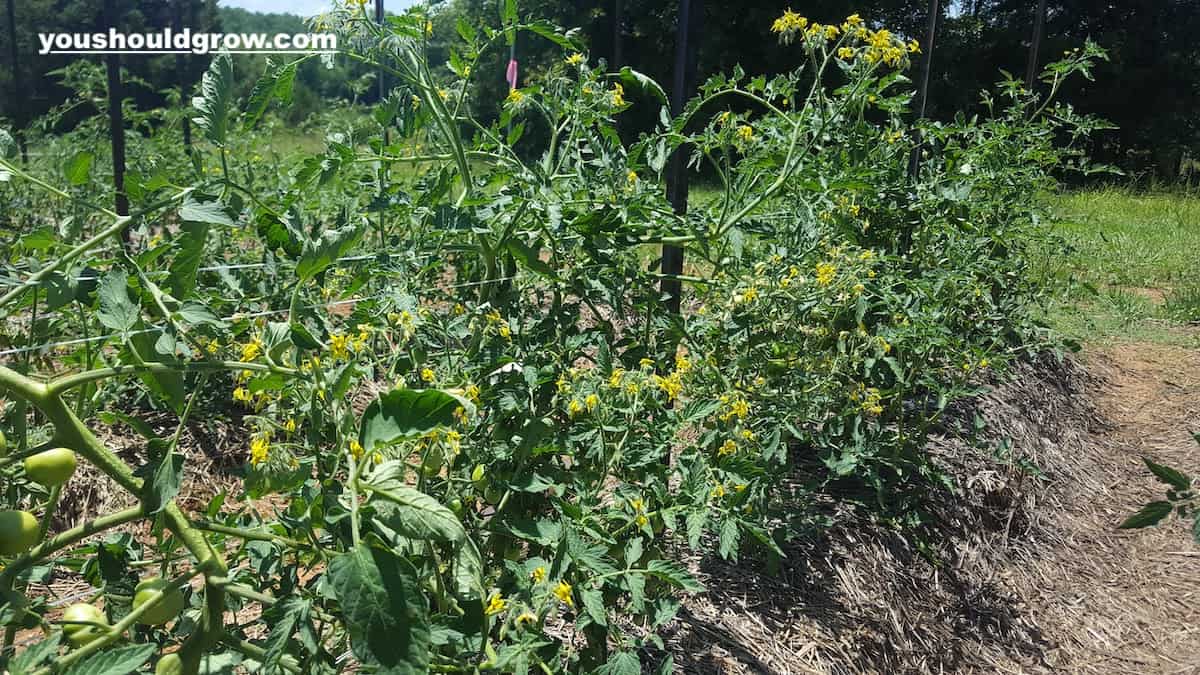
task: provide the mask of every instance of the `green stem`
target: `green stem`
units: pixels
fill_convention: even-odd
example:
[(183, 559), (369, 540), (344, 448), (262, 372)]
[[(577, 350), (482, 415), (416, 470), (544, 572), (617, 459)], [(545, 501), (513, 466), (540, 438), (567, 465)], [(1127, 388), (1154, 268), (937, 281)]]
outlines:
[(248, 540), (262, 541), (279, 543), (293, 548), (304, 549), (311, 548), (308, 543), (292, 539), (269, 532), (248, 530), (212, 522), (204, 518), (198, 518), (192, 521), (192, 525), (198, 529)]
[[(121, 375), (147, 373), (170, 373), (220, 370), (239, 371), (246, 370), (277, 373), (291, 376), (296, 374), (296, 370), (280, 366), (234, 361), (198, 361), (180, 364), (149, 363), (121, 365), (88, 371), (59, 377), (49, 382), (44, 388), (51, 395), (59, 395), (71, 389), (87, 383)], [(4, 384), (2, 373), (0, 373), (0, 385)]]

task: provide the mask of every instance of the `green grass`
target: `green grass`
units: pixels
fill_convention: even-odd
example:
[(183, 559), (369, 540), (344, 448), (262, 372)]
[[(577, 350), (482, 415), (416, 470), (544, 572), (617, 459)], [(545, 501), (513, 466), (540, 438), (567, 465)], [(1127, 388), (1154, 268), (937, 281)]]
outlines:
[(1048, 316), (1052, 326), (1081, 341), (1120, 340), (1142, 340), (1193, 345), (1200, 343), (1200, 331), (1187, 329), (1187, 323), (1200, 321), (1200, 197), (1178, 193), (1142, 193), (1112, 188), (1065, 193), (1054, 198), (1053, 209), (1058, 220), (1054, 229), (1067, 243), (1067, 249), (1045, 252), (1055, 273), (1069, 282)]

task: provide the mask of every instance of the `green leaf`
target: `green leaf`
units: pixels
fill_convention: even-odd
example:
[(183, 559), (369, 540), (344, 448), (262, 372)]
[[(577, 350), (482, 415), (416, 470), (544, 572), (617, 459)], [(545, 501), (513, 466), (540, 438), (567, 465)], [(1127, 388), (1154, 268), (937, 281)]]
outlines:
[(158, 648), (156, 644), (141, 644), (115, 648), (107, 651), (96, 653), (77, 663), (66, 671), (66, 675), (127, 675), (136, 671), (151, 657)]
[(1173, 506), (1169, 501), (1156, 501), (1147, 504), (1138, 512), (1124, 521), (1119, 525), (1119, 529), (1133, 529), (1146, 527), (1156, 524), (1171, 513)]
[(204, 223), (212, 225), (233, 226), (234, 222), (226, 212), (224, 204), (218, 201), (199, 201), (189, 195), (184, 201), (179, 210), (180, 219), (185, 222)]
[(578, 51), (582, 48), (583, 44), (577, 35), (575, 30), (564, 33), (560, 28), (544, 20), (539, 20), (525, 25), (526, 29), (552, 42), (565, 49), (569, 49)]
[(42, 663), (57, 653), (62, 633), (54, 633), (47, 639), (32, 645), (19, 652), (7, 665), (9, 675), (27, 675), (36, 671)]
[(629, 86), (649, 93), (664, 104), (668, 104), (668, 98), (665, 92), (657, 82), (648, 76), (625, 65), (620, 71), (619, 76), (623, 83)]
[(369, 405), (363, 413), (359, 434), (359, 442), (368, 453), (378, 446), (417, 438), (437, 428), (452, 426), (456, 422), (454, 412), (461, 407), (470, 412), (471, 403), (439, 390), (420, 390), (403, 388), (393, 390), (383, 395)]
[(64, 174), (67, 180), (73, 185), (82, 185), (86, 183), (89, 177), (91, 168), (94, 158), (94, 154), (88, 151), (79, 151), (74, 154), (66, 163), (63, 168)]
[(233, 102), (233, 62), (228, 52), (221, 52), (213, 58), (201, 81), (200, 94), (192, 99), (192, 105), (200, 115), (191, 119), (203, 131), (207, 140), (218, 146), (224, 146), (228, 130), (229, 112)]
[(0, 128), (0, 157), (9, 158), (15, 157), (17, 150), (17, 145), (13, 137), (8, 130)]
[(1143, 458), (1144, 462), (1149, 469), (1159, 480), (1177, 490), (1181, 491), (1188, 490), (1191, 486), (1191, 480), (1188, 476), (1173, 468), (1158, 464), (1148, 458)]
[(365, 228), (361, 226), (346, 226), (346, 227), (324, 231), (318, 240), (305, 240), (300, 258), (297, 263), (296, 271), (301, 280), (306, 280), (310, 279), (333, 263), (337, 259), (350, 251), (359, 240)]
[(139, 308), (131, 300), (127, 291), (128, 274), (122, 269), (116, 268), (104, 276), (99, 285), (98, 292), (100, 303), (100, 308), (96, 315), (99, 321), (105, 326), (111, 329), (121, 331), (128, 331), (139, 319)]
[(641, 675), (642, 669), (640, 660), (636, 653), (630, 652), (618, 652), (608, 659), (609, 660), (599, 668), (594, 671), (595, 675)]
[(548, 264), (540, 258), (538, 251), (514, 239), (510, 239), (507, 243), (507, 247), (510, 253), (526, 268), (536, 273), (552, 280), (557, 279), (554, 269)]
[(146, 481), (143, 486), (143, 502), (149, 514), (155, 514), (162, 510), (178, 493), (181, 486), (183, 475), (184, 455), (174, 452), (168, 452), (157, 464), (150, 480)]
[(430, 632), (427, 615), (427, 602), (420, 590), (416, 573), (411, 564), (391, 551), (361, 545), (333, 559), (329, 566), (329, 580), (344, 616), (354, 654), (365, 663), (376, 663), (398, 674), (427, 672), (430, 658), (429, 652)]
[(467, 599), (481, 599), (484, 593), (483, 582), (483, 562), (482, 555), (472, 538), (468, 537), (463, 539), (457, 551), (453, 574), (456, 593), (461, 597)]
[(251, 92), (246, 107), (242, 130), (250, 131), (261, 117), (272, 99), (277, 98), (285, 104), (290, 103), (299, 61), (294, 61), (284, 64), (276, 64), (268, 57), (265, 73), (256, 82)]
[(271, 630), (264, 644), (265, 653), (261, 660), (263, 670), (269, 672), (277, 666), (281, 657), (285, 653), (288, 642), (302, 616), (308, 609), (308, 601), (300, 598), (289, 597), (270, 609), (269, 617)]
[(169, 267), (169, 274), (167, 285), (170, 293), (178, 299), (182, 299), (190, 295), (195, 289), (198, 271), (203, 255), (208, 232), (208, 224), (186, 221), (181, 225), (182, 233), (175, 241), (176, 253)]
[(364, 484), (380, 501), (373, 501), (376, 510), (391, 528), (411, 539), (456, 542), (468, 536), (461, 523), (451, 510), (432, 497), (404, 484), (397, 480), (388, 480), (378, 484)]
[(601, 626), (607, 626), (607, 619), (604, 600), (602, 592), (596, 589), (588, 589), (580, 591), (580, 595), (584, 609), (588, 617), (595, 623)]
[(687, 592), (696, 593), (704, 591), (704, 586), (683, 566), (673, 561), (664, 559), (656, 559), (649, 562), (646, 573), (681, 588)]

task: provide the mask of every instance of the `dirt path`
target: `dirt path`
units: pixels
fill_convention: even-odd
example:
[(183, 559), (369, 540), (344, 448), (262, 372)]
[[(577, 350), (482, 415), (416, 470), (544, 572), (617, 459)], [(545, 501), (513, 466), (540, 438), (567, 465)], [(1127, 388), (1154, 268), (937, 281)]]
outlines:
[(1200, 447), (1191, 435), (1200, 431), (1200, 350), (1138, 343), (1096, 349), (1084, 357), (1089, 372), (1101, 379), (1093, 395), (1100, 416), (1112, 427), (1094, 432), (1098, 445), (1108, 451), (1096, 458), (1096, 469), (1103, 472), (1100, 491), (1077, 495), (1066, 521), (1082, 556), (1072, 561), (1070, 548), (1062, 552), (1064, 574), (1046, 587), (1044, 617), (1048, 631), (1059, 634), (1061, 644), (1047, 656), (1049, 663), (1069, 672), (1200, 673), (1200, 547), (1192, 542), (1182, 521), (1149, 530), (1116, 531), (1111, 528), (1147, 501), (1162, 498), (1163, 488), (1150, 477), (1140, 458), (1144, 456), (1192, 474), (1200, 473)]

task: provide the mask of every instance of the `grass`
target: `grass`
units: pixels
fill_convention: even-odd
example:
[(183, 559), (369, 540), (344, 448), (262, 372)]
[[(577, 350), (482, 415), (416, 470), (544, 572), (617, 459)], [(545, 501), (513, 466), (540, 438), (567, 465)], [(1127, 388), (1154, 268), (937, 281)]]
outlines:
[(1107, 188), (1070, 192), (1054, 197), (1053, 210), (1058, 220), (1054, 230), (1066, 241), (1066, 250), (1047, 251), (1047, 258), (1067, 283), (1047, 317), (1052, 326), (1081, 341), (1132, 340), (1194, 345), (1200, 344), (1200, 333), (1185, 328), (1187, 323), (1200, 321), (1200, 197), (1181, 193), (1141, 193), (1123, 189)]

